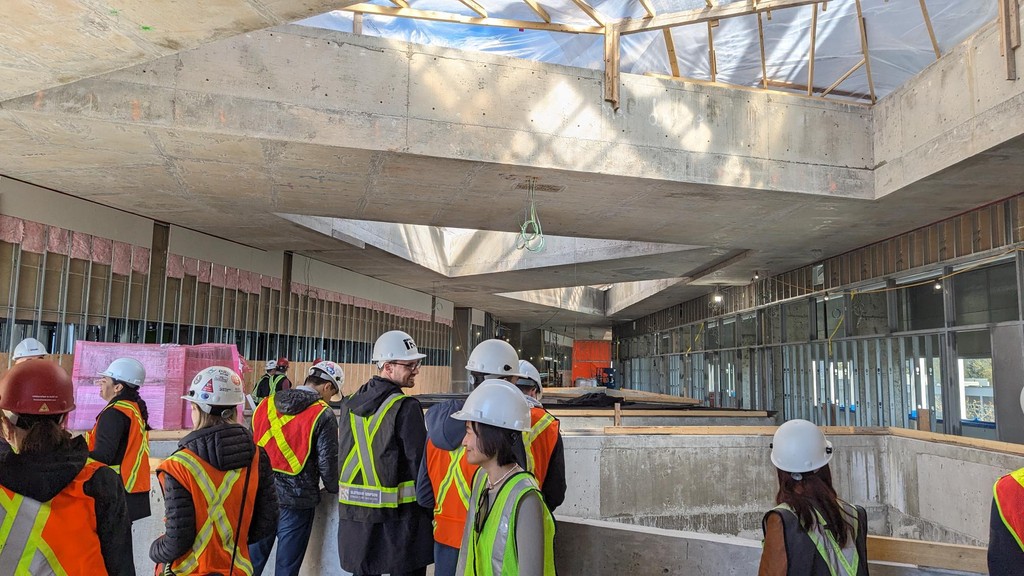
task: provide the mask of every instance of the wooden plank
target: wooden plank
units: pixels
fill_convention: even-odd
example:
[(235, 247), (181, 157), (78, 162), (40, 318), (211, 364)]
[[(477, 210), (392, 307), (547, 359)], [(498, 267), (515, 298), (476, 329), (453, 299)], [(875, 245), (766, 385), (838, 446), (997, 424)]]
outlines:
[(410, 7), (407, 1), (408, 0), (390, 0), (391, 3), (400, 8), (408, 8)]
[(767, 89), (768, 87), (768, 81), (766, 67), (766, 59), (764, 37), (764, 30), (761, 12), (757, 16), (759, 40), (762, 77), (762, 88)]
[(647, 17), (651, 17), (656, 16), (656, 11), (653, 5), (650, 0), (638, 0), (645, 11)]
[(865, 64), (865, 60), (862, 58), (857, 64), (850, 69), (832, 84), (822, 92), (821, 96), (823, 97), (834, 91), (834, 90)]
[(707, 24), (708, 50), (709, 65), (710, 71), (710, 78), (713, 83), (717, 81), (716, 57), (715, 54), (713, 29), (711, 20)]
[(483, 18), (489, 17), (486, 11), (479, 3), (474, 0), (459, 0), (460, 2)]
[[(663, 417), (693, 418), (700, 417), (733, 418), (768, 418), (768, 411), (720, 410), (693, 410), (684, 408), (678, 409), (641, 409), (626, 407), (621, 409), (622, 418)], [(614, 418), (614, 409), (577, 409), (553, 407), (547, 411), (558, 418), (567, 417)]]
[[(768, 83), (770, 87), (806, 92), (809, 88), (805, 85), (791, 82), (775, 80), (769, 80)], [(859, 100), (863, 100), (865, 99), (862, 95), (836, 89), (832, 91), (833, 95), (847, 98), (851, 98)], [(801, 94), (801, 96), (806, 96), (806, 94)], [(821, 98), (818, 96), (814, 98)]]
[(946, 444), (1016, 455), (1024, 456), (1024, 445), (981, 439), (943, 434), (896, 427), (891, 427), (887, 429), (890, 435), (913, 439), (930, 442)]
[(604, 34), (604, 28), (596, 26), (589, 27), (545, 22), (538, 22), (492, 18), (480, 18), (442, 12), (395, 8), (364, 3), (343, 9), (351, 12), (436, 21), (506, 28), (529, 29), (585, 34)]
[(617, 427), (622, 425), (622, 416), (621, 403), (616, 402), (614, 405), (613, 416), (613, 425)]
[(816, 4), (820, 0), (761, 0), (755, 4), (748, 2), (736, 2), (723, 5), (662, 14), (649, 18), (639, 18), (623, 19), (615, 25), (621, 34), (630, 34), (650, 30), (656, 30), (683, 25), (696, 24), (727, 18), (749, 15), (774, 10)]
[(611, 103), (614, 110), (618, 110), (619, 106), (620, 76), (619, 72), (620, 54), (620, 49), (619, 45), (620, 35), (618, 31), (615, 27), (610, 26), (605, 28), (604, 44), (605, 68), (604, 80), (605, 86), (605, 100)]
[[(618, 427), (604, 427), (604, 433), (611, 435), (670, 435), (693, 436), (698, 435), (721, 436), (727, 435), (752, 436), (773, 436), (776, 430), (777, 426), (620, 426)], [(826, 426), (821, 428), (825, 436), (854, 435), (885, 435), (889, 432), (884, 428), (879, 428), (844, 426)]]
[(671, 29), (666, 28), (662, 31), (666, 47), (668, 59), (669, 59), (671, 75), (676, 78), (680, 77), (681, 73), (680, 72), (679, 64)]
[(933, 568), (981, 573), (987, 573), (987, 549), (983, 547), (950, 544), (873, 535), (868, 535), (867, 540), (868, 557), (873, 561), (895, 562)]
[(926, 26), (933, 48), (933, 50), (937, 60), (941, 57), (941, 53), (933, 27), (932, 21), (929, 14), (926, 3), (926, 0), (919, 0), (922, 13)]
[(363, 23), (364, 15), (361, 13), (354, 13), (353, 16), (353, 34), (360, 35), (363, 33)]
[(523, 0), (543, 21), (547, 23), (551, 23), (551, 18), (548, 12), (535, 0)]
[(818, 13), (818, 4), (812, 5), (812, 14), (810, 34), (810, 41), (808, 62), (807, 96), (814, 96), (814, 68), (815, 58), (816, 36)]
[(865, 63), (867, 78), (869, 87), (870, 99), (872, 104), (876, 102), (876, 97), (871, 69), (870, 59), (866, 28), (866, 21), (863, 15), (861, 0), (855, 0), (861, 41), (862, 53)]
[(572, 0), (575, 5), (596, 23), (600, 26), (608, 26), (608, 19), (601, 14), (585, 0)]
[(644, 402), (690, 406), (699, 404), (698, 400), (691, 398), (626, 389), (610, 390), (600, 386), (592, 387), (587, 386), (583, 387), (559, 387), (545, 388), (544, 393), (545, 398), (573, 399), (588, 394), (601, 394), (628, 402)]

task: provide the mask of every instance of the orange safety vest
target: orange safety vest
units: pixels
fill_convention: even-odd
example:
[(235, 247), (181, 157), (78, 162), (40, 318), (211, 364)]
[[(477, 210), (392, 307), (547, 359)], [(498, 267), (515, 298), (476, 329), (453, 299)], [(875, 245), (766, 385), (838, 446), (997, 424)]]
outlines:
[(289, 475), (296, 475), (303, 469), (312, 450), (314, 424), (323, 412), (331, 410), (330, 406), (322, 400), (318, 400), (296, 415), (281, 415), (276, 408), (276, 403), (272, 400), (258, 405), (253, 416), (253, 435), (257, 440), (257, 445), (266, 449), (273, 469), (278, 472)]
[(103, 464), (88, 458), (86, 464), (70, 484), (50, 501), (42, 503), (16, 493), (5, 487), (0, 487), (0, 511), (4, 516), (0, 526), (0, 542), (4, 542), (0, 557), (0, 574), (62, 574), (68, 576), (107, 575), (97, 530), (97, 520), (95, 512), (95, 500), (84, 492), (84, 485)]
[(995, 502), (1001, 518), (1008, 529), (1024, 552), (1024, 467), (1000, 478), (995, 484), (993, 489)]
[(523, 439), (527, 462), (527, 471), (533, 474), (536, 478), (538, 485), (543, 486), (549, 464), (559, 436), (559, 421), (544, 409), (540, 407), (531, 407), (531, 430), (523, 432)]
[(89, 451), (95, 450), (96, 434), (99, 419), (105, 410), (112, 409), (122, 413), (128, 418), (130, 426), (127, 436), (127, 443), (123, 459), (120, 463), (109, 466), (121, 476), (123, 485), (128, 493), (142, 493), (149, 492), (151, 487), (149, 453), (148, 432), (137, 403), (126, 400), (120, 400), (105, 407), (97, 417), (92, 431), (86, 435)]
[[(249, 486), (245, 488), (246, 469), (222, 471), (215, 468), (188, 449), (182, 449), (170, 456), (157, 468), (158, 472), (169, 474), (185, 487), (191, 495), (196, 517), (196, 539), (187, 554), (171, 563), (170, 568), (173, 574), (228, 574), (232, 568), (232, 556), (234, 555), (234, 574), (241, 576), (252, 576), (253, 569), (249, 554), (247, 537), (252, 518), (258, 483), (259, 453), (257, 449), (249, 468)], [(157, 475), (163, 488), (164, 475)]]
[(433, 489), (435, 502), (434, 515), (434, 539), (439, 543), (455, 548), (460, 548), (470, 500), (472, 479), (478, 467), (467, 462), (463, 445), (453, 451), (440, 450), (428, 439), (426, 447), (427, 472)]

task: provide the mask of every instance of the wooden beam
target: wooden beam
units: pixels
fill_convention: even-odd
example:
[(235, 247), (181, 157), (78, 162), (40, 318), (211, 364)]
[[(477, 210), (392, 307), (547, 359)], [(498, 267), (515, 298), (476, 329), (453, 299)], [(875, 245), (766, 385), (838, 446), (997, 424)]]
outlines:
[[(763, 92), (767, 91), (782, 95), (799, 98), (821, 100), (821, 96), (809, 97), (804, 93), (797, 93), (781, 90), (772, 90), (773, 87), (799, 90), (806, 93), (806, 86), (772, 80), (768, 80), (768, 88), (737, 85), (686, 77), (675, 77), (663, 74), (648, 72), (644, 76), (660, 79), (699, 85), (712, 86), (733, 90)], [(864, 97), (857, 95), (844, 93), (837, 91), (834, 95), (840, 97), (856, 99), (851, 101), (843, 100), (843, 104), (857, 106), (870, 107), (869, 103), (860, 101)]]
[(1017, 0), (998, 0), (999, 5), (998, 18), (1000, 33), (1000, 43), (1006, 66), (1006, 80), (1016, 81), (1017, 77), (1015, 50), (1020, 45), (1019, 17)]
[(665, 28), (667, 29), (662, 30), (670, 66), (670, 72), (673, 77), (678, 77), (681, 75), (673, 37), (671, 29)]
[(390, 0), (391, 3), (400, 8), (408, 8), (410, 7), (407, 1), (408, 0)]
[(551, 18), (548, 12), (535, 0), (523, 0), (543, 21), (547, 23), (551, 23)]
[(868, 557), (873, 561), (894, 562), (941, 569), (980, 573), (987, 573), (987, 549), (983, 547), (950, 544), (881, 536), (868, 535), (867, 540)]
[(652, 17), (656, 15), (656, 11), (653, 5), (650, 0), (639, 0), (641, 5), (645, 11), (647, 17)]
[(859, 62), (821, 93), (821, 96), (824, 97), (835, 90), (837, 87), (865, 64), (865, 60), (862, 58)]
[(620, 73), (619, 69), (620, 59), (619, 49), (620, 37), (619, 31), (612, 26), (608, 26), (605, 30), (604, 43), (604, 51), (605, 73), (604, 77), (605, 85), (605, 100), (611, 103), (614, 110), (619, 110)]
[(714, 20), (750, 15), (762, 12), (808, 5), (816, 3), (821, 0), (761, 0), (755, 3), (750, 0), (744, 2), (735, 2), (710, 8), (703, 8), (671, 13), (662, 14), (649, 18), (638, 18), (624, 19), (615, 24), (621, 34), (631, 34), (651, 30), (655, 30), (684, 25), (702, 23)]
[[(639, 409), (626, 406), (622, 411), (622, 418), (659, 417), (696, 418), (707, 417), (730, 418), (768, 418), (768, 411), (736, 410), (696, 410), (684, 408), (676, 409)], [(611, 418), (615, 415), (613, 409), (581, 409), (563, 408), (556, 405), (550, 405), (548, 412), (557, 418), (576, 417)]]
[(866, 27), (866, 21), (863, 15), (861, 0), (855, 0), (859, 29), (860, 33), (863, 59), (864, 59), (868, 83), (869, 87), (870, 101), (873, 105), (877, 101), (874, 86), (870, 60), (867, 36)]
[(757, 14), (759, 39), (762, 77), (762, 87), (766, 89), (768, 88), (768, 81), (766, 69), (766, 60), (763, 23), (761, 13)]
[[(774, 80), (769, 80), (768, 84), (771, 87), (786, 90), (792, 90), (805, 93), (799, 95), (806, 97), (806, 93), (809, 89), (806, 85), (784, 81)], [(831, 93), (832, 95), (847, 98), (853, 98), (859, 100), (863, 100), (865, 99), (863, 95), (850, 92), (833, 89)], [(813, 98), (820, 98), (820, 96), (816, 96)]]
[(548, 31), (584, 34), (603, 34), (605, 29), (601, 27), (593, 26), (589, 27), (555, 23), (526, 21), (491, 18), (480, 18), (442, 12), (395, 8), (363, 3), (343, 9), (355, 13), (370, 14), (445, 22), (508, 28), (544, 30)]
[(360, 35), (363, 33), (363, 19), (364, 17), (362, 13), (354, 13), (353, 16), (353, 34)]
[(933, 50), (937, 60), (941, 57), (941, 53), (933, 27), (932, 21), (929, 14), (926, 3), (926, 0), (919, 0), (922, 13), (933, 48)]
[(710, 78), (712, 82), (717, 82), (717, 73), (716, 58), (714, 46), (712, 21), (707, 21), (708, 47), (708, 53), (710, 72)]
[(483, 18), (489, 17), (486, 11), (479, 3), (474, 0), (459, 0), (460, 2)]
[(816, 34), (818, 11), (818, 4), (812, 6), (812, 16), (810, 34), (809, 61), (808, 76), (807, 85), (807, 96), (813, 96), (814, 86), (814, 68), (815, 60)]
[(572, 0), (583, 12), (600, 26), (606, 26), (608, 23), (607, 19), (589, 4), (584, 0)]

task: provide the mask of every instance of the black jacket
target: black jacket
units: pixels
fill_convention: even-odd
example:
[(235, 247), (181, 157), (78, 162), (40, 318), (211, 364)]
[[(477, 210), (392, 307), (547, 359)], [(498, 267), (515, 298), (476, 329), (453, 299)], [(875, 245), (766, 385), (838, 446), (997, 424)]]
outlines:
[[(19, 454), (7, 452), (0, 456), (0, 485), (24, 496), (40, 502), (48, 502), (65, 489), (84, 467), (89, 454), (84, 437), (72, 438), (70, 449), (54, 453), (38, 454)], [(97, 531), (106, 570), (112, 576), (135, 576), (131, 544), (131, 527), (124, 498), (125, 492), (119, 475), (109, 468), (104, 467), (96, 471), (90, 480), (84, 484), (84, 492), (94, 499)]]
[[(393, 518), (382, 522), (369, 523), (346, 519), (343, 515), (339, 520), (338, 539), (340, 565), (347, 571), (357, 574), (401, 573), (419, 569), (433, 563), (433, 543), (432, 512), (414, 503), (399, 505)], [(397, 445), (397, 481), (402, 482), (415, 480), (425, 447), (426, 437), (422, 408), (418, 400), (411, 397), (403, 400), (398, 407), (395, 424), (395, 441)], [(394, 383), (376, 375), (344, 402), (355, 415), (366, 416), (373, 414), (388, 396), (403, 390)], [(351, 435), (351, 428), (344, 422), (339, 427), (341, 435)], [(346, 459), (347, 454), (339, 454), (340, 460)]]
[[(327, 493), (338, 494), (339, 465), (338, 458), (338, 423), (332, 409), (321, 412), (313, 427), (313, 443), (311, 452), (302, 470), (295, 475), (274, 472), (279, 506), (300, 509), (315, 508), (320, 500), (320, 485), (321, 479)], [(319, 394), (312, 389), (300, 387), (294, 389), (281, 391), (274, 395), (272, 399), (277, 410), (283, 415), (292, 415), (301, 413), (319, 400)]]
[(987, 560), (990, 576), (1008, 576), (1019, 575), (1024, 569), (1024, 552), (1002, 520), (997, 506), (993, 498), (990, 522), (990, 535), (988, 545)]
[[(98, 415), (95, 433), (94, 448), (90, 454), (93, 459), (111, 466), (121, 464), (124, 458), (128, 443), (128, 434), (130, 430), (130, 420), (126, 415), (114, 409), (105, 409)], [(151, 516), (150, 499), (149, 492), (130, 494), (126, 492), (126, 500), (129, 517), (132, 521)], [(123, 399), (131, 400), (118, 395), (110, 401), (107, 406)]]
[[(163, 484), (165, 504), (165, 533), (151, 544), (149, 555), (155, 563), (170, 563), (184, 556), (192, 546), (196, 537), (196, 514), (192, 496), (187, 489), (170, 475), (160, 472), (163, 477)], [(242, 469), (251, 463), (256, 446), (248, 430), (239, 424), (223, 424), (194, 431), (179, 442), (179, 447), (189, 449), (216, 469), (224, 471)], [(246, 540), (239, 538), (238, 546), (246, 546), (248, 542), (255, 542), (276, 533), (278, 517), (278, 509), (272, 471), (266, 452), (260, 449), (259, 468), (250, 480), (250, 491), (254, 480), (258, 479), (252, 519)]]

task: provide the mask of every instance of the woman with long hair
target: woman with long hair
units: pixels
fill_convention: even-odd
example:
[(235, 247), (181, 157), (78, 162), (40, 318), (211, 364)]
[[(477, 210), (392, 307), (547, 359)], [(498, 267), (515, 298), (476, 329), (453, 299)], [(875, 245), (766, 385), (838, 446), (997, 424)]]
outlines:
[(83, 437), (72, 437), (65, 427), (68, 413), (75, 408), (71, 379), (63, 369), (51, 362), (27, 362), (13, 367), (0, 380), (0, 431), (12, 450), (0, 456), (0, 503), (6, 515), (0, 534), (3, 544), (0, 556), (0, 574), (65, 574), (69, 576), (109, 575), (119, 576), (135, 575), (131, 547), (131, 534), (123, 487), (118, 475), (108, 467), (91, 459)]
[(867, 519), (865, 509), (840, 500), (833, 486), (829, 463), (832, 457), (832, 445), (817, 426), (807, 420), (791, 420), (780, 426), (773, 437), (771, 459), (777, 470), (779, 488), (776, 498), (777, 506), (767, 513), (763, 518), (764, 546), (758, 576), (868, 576), (868, 568), (866, 551)]
[(468, 396), (463, 408), (450, 417), (466, 422), (466, 435), (463, 441), (466, 461), (479, 467), (474, 476), (472, 492), (456, 571), (456, 575), (493, 576), (512, 574), (519, 576), (551, 576), (555, 575), (553, 554), (554, 522), (534, 478), (513, 457), (513, 444), (522, 432), (531, 429), (530, 409), (523, 395), (509, 382), (498, 380), (486, 380)]
[(278, 516), (276, 493), (271, 465), (266, 452), (256, 446), (247, 428), (236, 421), (237, 407), (244, 402), (241, 378), (228, 367), (214, 366), (200, 371), (193, 380), (187, 395), (182, 397), (190, 403), (194, 430), (179, 442), (179, 448), (157, 468), (157, 475), (164, 493), (166, 532), (151, 544), (149, 557), (163, 568), (163, 574), (215, 574), (240, 576), (253, 574), (247, 543), (260, 540), (276, 532)]

